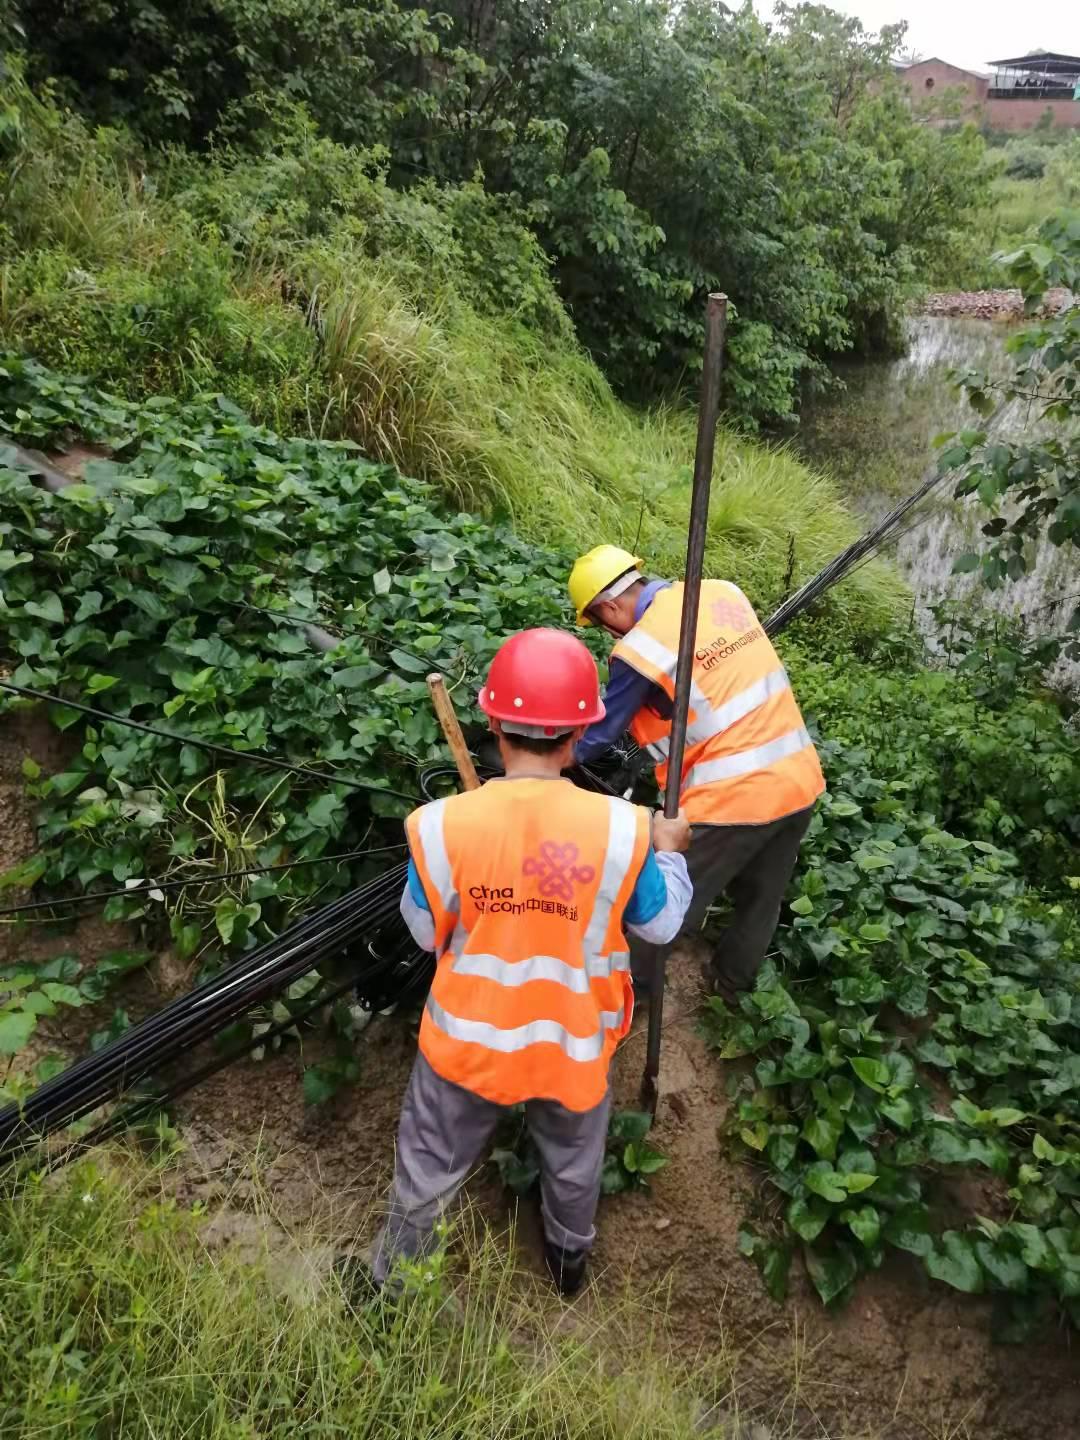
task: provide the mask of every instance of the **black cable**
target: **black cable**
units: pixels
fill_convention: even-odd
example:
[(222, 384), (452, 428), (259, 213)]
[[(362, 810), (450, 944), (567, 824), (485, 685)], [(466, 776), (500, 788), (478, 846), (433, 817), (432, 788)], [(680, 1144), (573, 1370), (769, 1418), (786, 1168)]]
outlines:
[(288, 870), (310, 865), (340, 863), (365, 856), (387, 853), (406, 848), (407, 842), (402, 841), (390, 845), (319, 857), (312, 857), (273, 865), (221, 872), (194, 878), (158, 881), (142, 877), (137, 885), (129, 887), (26, 903), (0, 910), (0, 918), (18, 914), (70, 904), (79, 904), (119, 897), (136, 898), (154, 890), (170, 890)]
[[(215, 1058), (179, 1080), (150, 1095), (142, 1097), (102, 1122), (55, 1157), (51, 1157), (43, 1168), (50, 1172), (68, 1163), (79, 1155), (137, 1123), (148, 1114), (169, 1104), (216, 1073), (308, 1019), (315, 1011), (335, 1002), (355, 987), (355, 976), (269, 1029), (254, 1036), (240, 1047)], [(24, 1150), (34, 1150), (42, 1137), (29, 1140)], [(20, 1158), (17, 1152), (12, 1159)]]
[(0, 1159), (24, 1145), (27, 1134), (43, 1135), (74, 1121), (154, 1069), (166, 1064), (228, 1026), (250, 1010), (366, 934), (375, 933), (400, 919), (398, 907), (407, 869), (403, 864), (293, 924), (281, 936), (259, 947), (220, 973), (173, 1001), (95, 1053), (84, 1057), (52, 1080), (46, 1082), (20, 1103), (0, 1112)]
[(364, 782), (331, 773), (312, 770), (257, 752), (246, 752), (193, 736), (173, 732), (125, 717), (98, 710), (84, 704), (32, 688), (17, 685), (5, 680), (0, 680), (0, 689), (25, 697), (73, 709), (106, 723), (115, 723), (155, 736), (227, 756), (232, 759), (267, 765), (324, 784), (340, 784), (356, 789), (393, 796), (415, 802), (418, 797), (370, 782)]

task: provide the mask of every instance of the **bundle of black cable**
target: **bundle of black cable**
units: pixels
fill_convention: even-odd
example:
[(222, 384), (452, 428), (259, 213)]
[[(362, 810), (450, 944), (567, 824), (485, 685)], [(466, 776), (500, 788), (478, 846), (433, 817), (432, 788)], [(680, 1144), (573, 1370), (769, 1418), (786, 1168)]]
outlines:
[[(416, 1002), (426, 994), (434, 969), (434, 956), (416, 948), (398, 911), (408, 867), (401, 865), (296, 923), (277, 938), (261, 946), (38, 1088), (25, 1100), (0, 1112), (0, 1164), (31, 1154), (49, 1136), (122, 1096), (135, 1094), (130, 1103), (117, 1108), (86, 1135), (50, 1158), (55, 1164), (146, 1117), (251, 1050), (264, 1045), (350, 991), (371, 1011)], [(189, 1061), (199, 1046), (221, 1035), (255, 1007), (272, 999), (304, 974), (344, 955), (347, 976), (277, 1025), (213, 1055), (195, 1068), (177, 1072), (177, 1061)], [(456, 772), (452, 768), (428, 770), (421, 775), (421, 789), (428, 800), (455, 788)], [(605, 779), (583, 767), (575, 767), (570, 776), (582, 788), (614, 793)], [(609, 772), (620, 774), (625, 755), (614, 756)], [(480, 765), (481, 778), (490, 779), (495, 769)]]
[[(373, 1008), (381, 1008), (424, 990), (430, 982), (433, 958), (417, 950), (399, 918), (399, 905), (407, 868), (401, 865), (296, 923), (277, 938), (260, 947), (38, 1088), (27, 1099), (0, 1112), (0, 1161), (8, 1161), (34, 1148), (47, 1136), (139, 1086), (282, 991), (302, 975), (346, 950), (356, 961), (347, 981), (318, 999), (301, 1014), (293, 1013), (282, 1029), (288, 1029), (313, 1010), (353, 988)], [(265, 1031), (250, 1043), (214, 1058), (193, 1074), (154, 1088), (81, 1141), (81, 1148), (154, 1109), (270, 1037)]]

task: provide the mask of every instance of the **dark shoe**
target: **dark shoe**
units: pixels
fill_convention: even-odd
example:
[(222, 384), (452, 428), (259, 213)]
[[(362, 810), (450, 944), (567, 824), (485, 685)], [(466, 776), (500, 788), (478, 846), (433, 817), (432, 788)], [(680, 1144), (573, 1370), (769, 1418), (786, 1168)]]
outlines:
[(587, 1251), (567, 1251), (545, 1240), (544, 1249), (545, 1263), (553, 1281), (561, 1294), (568, 1297), (577, 1294), (583, 1286), (587, 1271)]
[(712, 958), (702, 963), (701, 972), (706, 991), (710, 994), (717, 995), (733, 1010), (738, 1008), (741, 993), (728, 977), (719, 970)]

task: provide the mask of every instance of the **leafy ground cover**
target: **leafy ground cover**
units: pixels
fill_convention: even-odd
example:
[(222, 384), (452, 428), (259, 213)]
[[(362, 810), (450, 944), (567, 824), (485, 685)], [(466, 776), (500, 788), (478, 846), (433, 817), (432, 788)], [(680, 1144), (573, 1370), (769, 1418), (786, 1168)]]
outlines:
[(1017, 1339), (1056, 1305), (1080, 1323), (1080, 976), (1075, 834), (1080, 778), (1075, 739), (1055, 703), (1023, 692), (996, 693), (978, 670), (886, 672), (849, 661), (841, 677), (834, 667), (809, 665), (802, 673), (803, 698), (830, 739), (822, 748), (830, 788), (810, 832), (774, 961), (736, 1011), (715, 999), (704, 1024), (721, 1057), (738, 1063), (734, 1077), (733, 1143), (765, 1170), (767, 1199), (743, 1231), (743, 1249), (760, 1267), (772, 1294), (783, 1295), (791, 1258), (799, 1250), (824, 1302), (842, 1302), (861, 1272), (881, 1265), (890, 1246), (916, 1255), (931, 1276), (962, 1291), (994, 1293), (1001, 1336)]
[[(4, 878), (39, 895), (122, 887), (140, 877), (178, 879), (372, 850), (349, 865), (310, 863), (254, 879), (169, 893), (169, 903), (120, 895), (106, 902), (106, 918), (140, 922), (154, 935), (166, 915), (178, 959), (203, 968), (277, 933), (298, 910), (340, 893), (402, 857), (401, 817), (419, 797), (418, 769), (442, 755), (423, 676), (441, 667), (469, 714), (480, 675), (501, 636), (525, 625), (563, 620), (567, 557), (531, 546), (475, 517), (442, 509), (430, 487), (360, 458), (352, 444), (280, 439), (222, 400), (131, 408), (13, 358), (2, 369), (4, 423), (29, 440), (44, 440), (77, 416), (81, 432), (117, 447), (117, 459), (92, 461), (82, 482), (52, 496), (11, 465), (0, 466), (0, 519), (4, 644), (13, 683), (72, 695), (113, 714), (144, 720), (242, 752), (232, 764), (195, 747), (102, 721), (78, 730), (66, 770), (46, 777), (29, 764), (25, 782), (38, 807), (40, 849)], [(0, 1046), (9, 1053), (29, 1037), (46, 1003), (77, 1003), (65, 976), (13, 971)], [(342, 776), (348, 783), (314, 783), (243, 760), (261, 753)], [(311, 646), (302, 623), (335, 621), (341, 641), (329, 657)], [(82, 722), (77, 712), (53, 705), (50, 718), (64, 731)]]

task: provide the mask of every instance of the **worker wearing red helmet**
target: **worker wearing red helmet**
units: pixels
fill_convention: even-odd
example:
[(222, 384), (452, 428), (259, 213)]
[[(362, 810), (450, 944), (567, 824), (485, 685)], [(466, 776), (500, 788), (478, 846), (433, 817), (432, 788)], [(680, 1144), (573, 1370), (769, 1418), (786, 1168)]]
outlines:
[(661, 944), (677, 934), (691, 897), (682, 851), (690, 838), (685, 816), (671, 822), (620, 799), (583, 791), (561, 776), (587, 726), (604, 716), (595, 662), (581, 641), (561, 631), (539, 629), (517, 634), (500, 647), (478, 700), (498, 741), (506, 773), (478, 789), (422, 806), (406, 821), (411, 863), (401, 910), (418, 945), (437, 952), (437, 969), (422, 1019), (417, 1056), (402, 1110), (389, 1219), (375, 1246), (373, 1275), (383, 1285), (397, 1256), (418, 1257), (431, 1245), (439, 1217), (481, 1157), (504, 1110), (522, 1104), (540, 1159), (545, 1261), (563, 1294), (580, 1289), (593, 1239), (609, 1113), (609, 1066), (615, 1047), (630, 1027), (633, 1004), (627, 933)]
[[(825, 787), (820, 764), (783, 665), (745, 595), (730, 581), (704, 580), (701, 589), (680, 797), (694, 832), (687, 856), (694, 897), (684, 925), (688, 934), (701, 930), (709, 907), (722, 892), (733, 905), (728, 925), (705, 969), (712, 988), (733, 1004), (740, 991), (751, 989), (779, 917), (781, 903), (816, 801)], [(613, 744), (627, 729), (656, 762), (658, 783), (665, 786), (682, 612), (683, 584), (645, 578), (639, 558), (616, 546), (601, 544), (575, 562), (568, 587), (580, 625), (599, 624), (615, 637), (603, 719), (591, 726), (575, 755), (583, 763)], [(632, 947), (632, 971), (639, 986), (654, 974), (658, 947), (637, 941)]]

